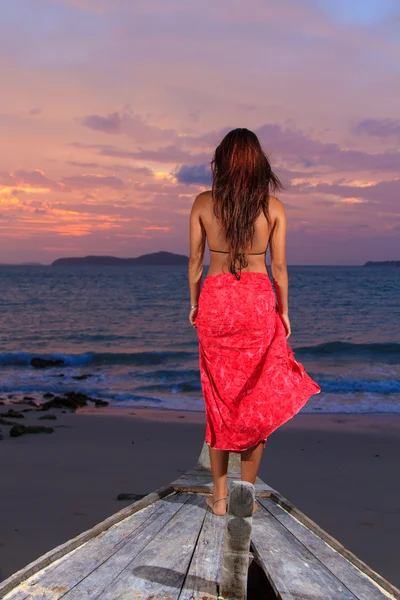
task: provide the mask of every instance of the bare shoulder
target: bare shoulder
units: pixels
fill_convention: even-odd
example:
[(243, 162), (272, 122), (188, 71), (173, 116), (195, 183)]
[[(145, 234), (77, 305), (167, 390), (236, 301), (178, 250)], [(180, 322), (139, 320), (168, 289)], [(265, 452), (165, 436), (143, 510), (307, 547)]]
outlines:
[(192, 212), (200, 215), (202, 210), (207, 206), (211, 199), (211, 191), (206, 191), (199, 193), (195, 198), (192, 207)]
[(212, 197), (212, 192), (211, 190), (207, 190), (198, 194), (195, 199), (196, 202), (201, 203), (205, 203), (210, 201)]
[(281, 219), (285, 217), (285, 208), (283, 202), (279, 199), (274, 196), (269, 195), (269, 212), (271, 216), (274, 220), (279, 219)]
[(284, 205), (282, 201), (276, 197), (271, 195), (269, 197), (269, 205), (270, 209), (276, 212), (284, 212)]

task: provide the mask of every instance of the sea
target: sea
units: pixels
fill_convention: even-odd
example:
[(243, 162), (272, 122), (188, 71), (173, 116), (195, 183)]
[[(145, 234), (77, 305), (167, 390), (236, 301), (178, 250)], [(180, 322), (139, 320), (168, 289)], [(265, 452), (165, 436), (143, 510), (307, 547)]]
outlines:
[[(116, 267), (64, 266), (0, 266), (0, 399), (22, 398), (25, 394), (43, 403), (43, 393), (63, 394), (70, 391), (81, 392), (93, 398), (105, 400), (115, 407), (147, 407), (174, 410), (204, 411), (200, 380), (197, 330), (190, 325), (188, 318), (190, 302), (186, 266)], [(289, 266), (289, 311), (292, 333), (288, 340), (296, 358), (321, 387), (323, 392), (312, 397), (302, 409), (303, 413), (400, 413), (400, 270), (395, 267), (335, 266)], [(37, 369), (31, 365), (32, 358), (61, 359), (63, 364)], [(203, 280), (208, 271), (204, 265)]]

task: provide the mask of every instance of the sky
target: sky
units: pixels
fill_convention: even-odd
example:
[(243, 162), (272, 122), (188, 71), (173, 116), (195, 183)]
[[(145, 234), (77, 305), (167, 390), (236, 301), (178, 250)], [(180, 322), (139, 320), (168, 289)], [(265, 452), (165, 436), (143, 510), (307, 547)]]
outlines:
[[(34, 0), (2, 0), (0, 11), (0, 132), (0, 262), (15, 263), (36, 261), (48, 264), (58, 257), (96, 255), (131, 257), (161, 250), (189, 255), (189, 213), (197, 193), (210, 188), (210, 162), (216, 146), (230, 129), (244, 126), (256, 132), (275, 172), (285, 185), (284, 191), (276, 194), (285, 206), (287, 218), (287, 264), (353, 265), (370, 260), (400, 260), (400, 5), (395, 0), (287, 0), (272, 3), (260, 0)], [(207, 249), (204, 263), (210, 263)]]

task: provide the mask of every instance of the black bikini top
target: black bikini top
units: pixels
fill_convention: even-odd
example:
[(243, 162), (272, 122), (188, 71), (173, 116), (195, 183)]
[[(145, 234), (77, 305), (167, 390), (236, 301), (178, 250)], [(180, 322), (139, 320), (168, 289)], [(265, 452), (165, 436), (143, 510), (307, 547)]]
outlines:
[[(232, 274), (234, 274), (235, 278), (239, 280), (240, 278), (242, 268), (246, 268), (248, 265), (248, 263), (246, 259), (246, 253), (240, 253), (236, 256), (238, 256), (239, 262), (239, 277), (235, 266), (235, 265), (233, 261), (231, 261), (229, 269)], [(229, 253), (229, 251), (215, 250), (209, 248), (210, 252)], [(247, 253), (249, 254), (256, 255), (265, 254), (267, 251), (268, 246), (264, 251), (256, 253)]]
[[(215, 252), (225, 253), (229, 253), (229, 251), (215, 250), (209, 248), (210, 251)], [(249, 254), (256, 255), (263, 254), (267, 252), (267, 249), (264, 250), (264, 251), (256, 253), (247, 253)], [(243, 254), (245, 254), (244, 252)]]

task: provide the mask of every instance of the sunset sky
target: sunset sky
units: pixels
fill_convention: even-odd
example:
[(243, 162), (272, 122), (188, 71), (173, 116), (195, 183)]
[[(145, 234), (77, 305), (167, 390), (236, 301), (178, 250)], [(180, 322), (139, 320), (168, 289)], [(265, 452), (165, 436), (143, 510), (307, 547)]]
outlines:
[(393, 0), (177, 0), (2, 0), (0, 10), (1, 27), (0, 166), (0, 262), (38, 261), (46, 264), (59, 257), (101, 254), (129, 257), (160, 250), (189, 254), (189, 213), (196, 194), (210, 187), (209, 163), (216, 145), (227, 131), (237, 126), (255, 130), (286, 190), (278, 196), (286, 206), (288, 222), (287, 264), (361, 264), (367, 260), (400, 260), (400, 4)]

